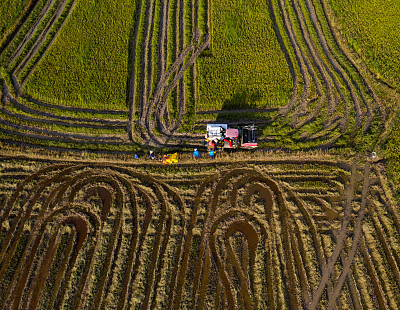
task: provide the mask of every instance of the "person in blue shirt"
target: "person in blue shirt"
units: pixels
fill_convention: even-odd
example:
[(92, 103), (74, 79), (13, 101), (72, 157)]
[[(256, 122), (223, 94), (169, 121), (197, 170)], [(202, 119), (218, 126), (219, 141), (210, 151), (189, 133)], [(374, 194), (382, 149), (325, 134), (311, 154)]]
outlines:
[(215, 157), (215, 152), (216, 151), (212, 150), (209, 152), (210, 154), (211, 159), (214, 159)]
[(194, 158), (197, 159), (199, 158), (199, 152), (196, 147), (193, 152)]

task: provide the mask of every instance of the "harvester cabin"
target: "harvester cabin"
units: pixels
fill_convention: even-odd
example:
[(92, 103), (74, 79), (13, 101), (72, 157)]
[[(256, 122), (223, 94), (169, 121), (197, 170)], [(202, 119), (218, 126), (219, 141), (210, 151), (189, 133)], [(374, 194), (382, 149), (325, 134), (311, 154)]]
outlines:
[(228, 128), (226, 131), (224, 141), (224, 148), (235, 148), (238, 146), (239, 130), (234, 128)]

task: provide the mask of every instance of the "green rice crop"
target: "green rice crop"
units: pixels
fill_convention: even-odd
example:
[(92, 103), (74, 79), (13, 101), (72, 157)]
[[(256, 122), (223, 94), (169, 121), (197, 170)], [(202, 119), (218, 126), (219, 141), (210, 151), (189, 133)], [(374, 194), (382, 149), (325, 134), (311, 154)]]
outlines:
[(337, 16), (341, 31), (353, 48), (361, 57), (378, 78), (380, 78), (400, 90), (400, 43), (399, 39), (400, 27), (400, 2), (396, 0), (329, 0)]
[[(400, 2), (397, 0), (376, 0), (372, 1), (362, 0), (329, 0), (336, 14), (340, 30), (356, 53), (360, 56), (377, 78), (382, 80), (399, 91), (400, 89), (400, 44), (399, 40), (400, 26)], [(390, 134), (382, 146), (384, 153), (377, 156), (385, 155), (387, 161), (388, 174), (400, 189), (400, 167), (399, 163), (400, 153), (400, 118), (398, 114)], [(398, 191), (399, 199), (400, 195)]]
[(383, 142), (382, 149), (384, 150), (384, 154), (377, 154), (380, 155), (384, 155), (388, 159), (387, 164), (387, 169), (389, 175), (395, 183), (397, 187), (398, 193), (398, 197), (400, 200), (400, 115), (398, 112), (396, 118), (394, 125), (391, 130), (389, 137)]
[(288, 66), (278, 41), (276, 35), (270, 15), (267, 1), (213, 1), (210, 5), (211, 49), (198, 59), (198, 79), (197, 83), (198, 91), (198, 110), (243, 108), (254, 107), (264, 107), (281, 106), (287, 103), (292, 87), (292, 82)]
[(2, 0), (0, 4), (0, 38), (1, 40), (4, 33), (11, 27), (13, 23), (19, 16), (23, 10), (28, 1), (29, 0)]
[(136, 6), (136, 1), (91, 1), (77, 0), (77, 4), (57, 38), (26, 84), (25, 91), (35, 97), (47, 101), (69, 106), (94, 108), (99, 109), (127, 109), (127, 92), (129, 71), (129, 53), (134, 25)]

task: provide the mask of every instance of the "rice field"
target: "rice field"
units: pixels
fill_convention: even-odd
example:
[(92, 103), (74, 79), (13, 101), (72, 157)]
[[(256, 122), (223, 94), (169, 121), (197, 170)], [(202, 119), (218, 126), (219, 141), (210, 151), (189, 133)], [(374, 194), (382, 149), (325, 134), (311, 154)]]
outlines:
[(398, 204), (379, 163), (352, 156), (343, 160), (322, 155), (296, 157), (284, 155), (229, 162), (217, 158), (216, 162), (186, 163), (168, 167), (158, 163), (108, 162), (21, 158), (16, 162), (13, 156), (1, 156), (0, 215), (0, 303), (2, 308), (51, 309), (127, 309), (131, 308), (162, 309), (190, 308), (213, 309), (397, 309), (400, 305), (399, 235), (400, 229)]
[(114, 2), (70, 0), (19, 2), (20, 16), (7, 16), (9, 27), (0, 44), (0, 75), (2, 103), (0, 110), (0, 138), (2, 142), (57, 149), (63, 149), (132, 152), (144, 146), (171, 148), (182, 146), (188, 148), (201, 146), (206, 122), (228, 123), (233, 126), (245, 123), (258, 124), (260, 135), (260, 146), (272, 149), (324, 149), (334, 147), (352, 147), (360, 151), (371, 150), (380, 145), (390, 130), (397, 108), (398, 91), (374, 73), (365, 57), (354, 52), (354, 40), (338, 29), (338, 23), (343, 17), (337, 4), (323, 0), (304, 0), (290, 3), (282, 0), (254, 3), (235, 1), (214, 3), (208, 0), (182, 1), (144, 0), (130, 3), (121, 11)]
[[(0, 309), (400, 309), (400, 198), (399, 78), (397, 30), (399, 13), (397, 1), (314, 0), (222, 1), (202, 0), (106, 0), (3, 0), (0, 9)], [(209, 122), (226, 123), (233, 127), (255, 123), (259, 133), (259, 150), (218, 152), (212, 161), (204, 149), (205, 126)], [(158, 156), (179, 151), (179, 163), (168, 165), (145, 157), (150, 148)], [(192, 160), (192, 148), (200, 148), (200, 159)]]
[(344, 35), (355, 51), (367, 64), (376, 76), (397, 89), (400, 89), (400, 46), (398, 38), (400, 27), (398, 21), (400, 17), (400, 2), (393, 0), (385, 1), (381, 0), (375, 1), (361, 1), (349, 0), (341, 1), (331, 0), (332, 5), (337, 18), (337, 25), (339, 29)]
[[(104, 110), (128, 110), (127, 101), (128, 71), (129, 72), (130, 39), (133, 33), (137, 1), (87, 1), (77, 0), (75, 7), (56, 39), (30, 76), (23, 88), (26, 93), (35, 98), (47, 102), (51, 102), (63, 106)], [(121, 5), (124, 9), (120, 10)]]
[(4, 0), (0, 5), (0, 14), (1, 18), (0, 23), (0, 35), (3, 41), (5, 36), (13, 30), (12, 27), (13, 23), (24, 13), (24, 9), (29, 0)]
[(237, 110), (241, 109), (279, 107), (286, 104), (289, 99), (292, 88), (292, 81), (287, 63), (283, 52), (280, 47), (269, 12), (267, 1), (218, 1), (212, 3), (210, 7), (210, 17), (211, 27), (210, 32), (212, 36), (210, 48), (197, 62), (198, 78), (197, 84), (198, 92), (198, 100), (197, 107), (198, 111), (207, 110)]

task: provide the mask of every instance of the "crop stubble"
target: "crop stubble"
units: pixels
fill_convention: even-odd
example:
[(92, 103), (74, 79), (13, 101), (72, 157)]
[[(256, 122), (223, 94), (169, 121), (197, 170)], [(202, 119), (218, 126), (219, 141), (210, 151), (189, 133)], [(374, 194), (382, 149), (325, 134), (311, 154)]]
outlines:
[[(285, 307), (294, 309), (339, 308), (392, 308), (400, 305), (400, 293), (398, 287), (400, 256), (398, 250), (400, 225), (398, 211), (380, 166), (370, 162), (360, 165), (337, 161), (277, 160), (251, 162), (239, 168), (222, 168), (211, 174), (204, 165), (204, 172), (191, 174), (191, 166), (182, 164), (165, 175), (144, 173), (139, 166), (124, 167), (110, 164), (52, 164), (42, 163), (45, 167), (21, 180), (17, 187), (2, 187), (0, 271), (1, 306), (12, 309), (22, 307), (28, 309), (42, 308), (51, 304), (54, 308), (113, 307), (120, 309), (140, 306), (144, 308), (243, 308), (252, 309)], [(18, 183), (17, 173), (8, 173), (7, 167), (0, 174)], [(154, 165), (155, 171), (164, 171), (162, 166)]]

